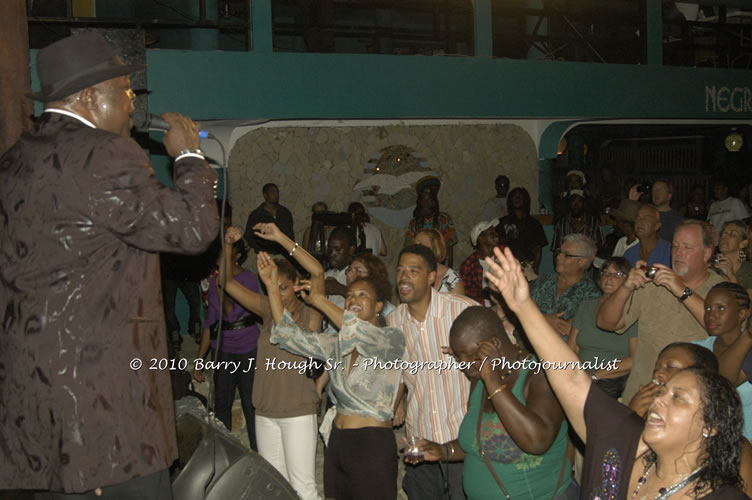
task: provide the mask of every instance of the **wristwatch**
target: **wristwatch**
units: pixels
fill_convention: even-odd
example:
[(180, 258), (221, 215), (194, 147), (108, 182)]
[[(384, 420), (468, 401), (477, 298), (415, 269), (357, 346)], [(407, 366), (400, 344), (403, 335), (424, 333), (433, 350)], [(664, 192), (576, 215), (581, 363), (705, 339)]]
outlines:
[(678, 298), (679, 302), (683, 302), (693, 294), (692, 290), (688, 287), (685, 287), (682, 296)]

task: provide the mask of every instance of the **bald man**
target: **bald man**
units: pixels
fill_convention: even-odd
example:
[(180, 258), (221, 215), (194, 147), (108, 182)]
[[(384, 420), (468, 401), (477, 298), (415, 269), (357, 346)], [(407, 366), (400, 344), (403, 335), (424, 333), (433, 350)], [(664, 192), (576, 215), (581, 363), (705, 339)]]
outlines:
[(634, 267), (639, 259), (651, 266), (658, 263), (671, 268), (671, 244), (659, 237), (659, 232), (661, 228), (661, 220), (658, 208), (654, 205), (645, 203), (639, 206), (635, 222), (635, 233), (640, 243), (631, 247), (625, 251), (624, 256), (630, 263), (630, 265)]

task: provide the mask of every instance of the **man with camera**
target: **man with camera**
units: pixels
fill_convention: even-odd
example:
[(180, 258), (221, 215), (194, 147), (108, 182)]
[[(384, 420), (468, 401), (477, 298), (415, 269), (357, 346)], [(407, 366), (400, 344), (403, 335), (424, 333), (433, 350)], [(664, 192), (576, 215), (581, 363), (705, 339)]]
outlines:
[(713, 252), (714, 234), (713, 228), (705, 221), (687, 219), (678, 226), (674, 234), (671, 257), (673, 270), (662, 264), (650, 266), (643, 260), (638, 260), (625, 282), (611, 296), (604, 300), (598, 311), (597, 323), (600, 328), (621, 333), (638, 320), (638, 347), (622, 398), (628, 402), (641, 385), (650, 382), (654, 365), (660, 351), (668, 344), (678, 341), (690, 341), (705, 338), (707, 334), (701, 322), (704, 311), (704, 297), (711, 287), (723, 280), (715, 273), (709, 272), (708, 262)]

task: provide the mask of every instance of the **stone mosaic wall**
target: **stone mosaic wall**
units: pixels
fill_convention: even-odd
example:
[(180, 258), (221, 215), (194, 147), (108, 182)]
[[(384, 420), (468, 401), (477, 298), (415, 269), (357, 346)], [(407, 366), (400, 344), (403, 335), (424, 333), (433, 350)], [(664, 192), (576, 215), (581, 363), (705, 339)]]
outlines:
[[(244, 227), (249, 213), (263, 201), (261, 189), (266, 182), (273, 182), (280, 187), (280, 203), (291, 210), (295, 219), (295, 232), (299, 241), (310, 222), (310, 206), (321, 199), (334, 211), (344, 211), (351, 201), (366, 201), (374, 223), (380, 226), (388, 245), (389, 255), (385, 260), (390, 271), (396, 267), (396, 257), (403, 244), (406, 230), (405, 214), (411, 215), (416, 196), (409, 182), (425, 173), (433, 173), (443, 181), (439, 196), (440, 208), (451, 215), (458, 231), (459, 242), (455, 248), (454, 268), (458, 270), (463, 259), (472, 252), (469, 234), (487, 200), (495, 195), (493, 183), (496, 175), (505, 174), (511, 179), (511, 187), (523, 186), (531, 193), (533, 212), (538, 205), (538, 164), (534, 142), (524, 130), (514, 125), (413, 125), (318, 127), (266, 127), (252, 130), (236, 142), (229, 156), (229, 191), (234, 213), (233, 224)], [(372, 189), (354, 191), (353, 188), (375, 174), (378, 165), (397, 176), (402, 170), (403, 189), (391, 188), (387, 202), (370, 194)], [(411, 151), (409, 163), (391, 151)], [(380, 204), (390, 206), (389, 210), (373, 207)]]

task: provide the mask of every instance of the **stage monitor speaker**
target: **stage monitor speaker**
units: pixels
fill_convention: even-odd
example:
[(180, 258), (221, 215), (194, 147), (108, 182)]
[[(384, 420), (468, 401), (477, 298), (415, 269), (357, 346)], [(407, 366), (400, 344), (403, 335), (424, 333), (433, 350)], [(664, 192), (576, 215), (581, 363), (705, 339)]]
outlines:
[(173, 498), (183, 500), (298, 500), (297, 493), (277, 470), (256, 453), (248, 449), (219, 424), (208, 424), (206, 418), (202, 419), (190, 414), (179, 415), (177, 422), (177, 433), (179, 452), (179, 460), (182, 467), (172, 483)]

